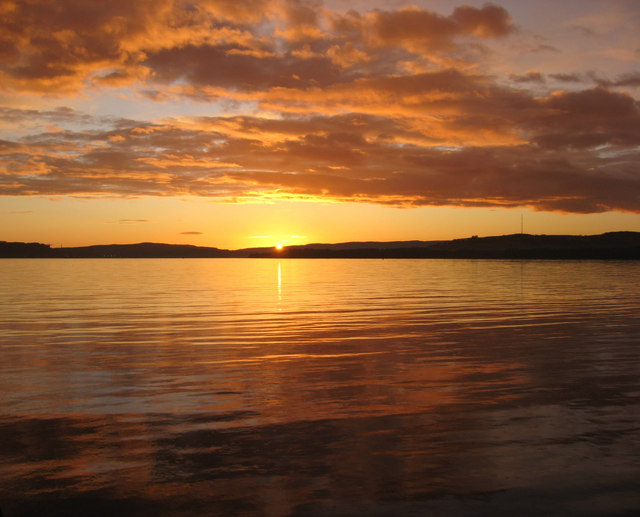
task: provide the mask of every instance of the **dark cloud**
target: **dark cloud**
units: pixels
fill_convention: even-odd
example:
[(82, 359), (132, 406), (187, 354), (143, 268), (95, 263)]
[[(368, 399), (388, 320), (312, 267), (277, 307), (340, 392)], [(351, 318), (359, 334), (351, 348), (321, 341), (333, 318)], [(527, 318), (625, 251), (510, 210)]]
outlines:
[(588, 27), (581, 25), (572, 25), (571, 29), (578, 32), (582, 35), (589, 38), (596, 37), (597, 35), (596, 31), (589, 27)]
[(556, 53), (561, 53), (561, 50), (551, 45), (545, 44), (540, 44), (531, 49), (530, 52), (533, 53), (549, 52)]
[(185, 232), (180, 232), (180, 235), (203, 235), (203, 232), (193, 231), (183, 231)]
[(506, 36), (515, 30), (507, 11), (500, 7), (489, 4), (480, 9), (464, 6), (456, 8), (450, 16), (443, 16), (434, 12), (414, 7), (395, 10), (377, 10), (364, 17), (352, 11), (341, 17), (336, 17), (332, 20), (334, 29), (347, 36), (377, 45), (398, 46), (416, 50), (426, 50), (435, 51), (455, 47), (455, 37), (472, 35), (481, 38), (493, 38)]
[(560, 82), (573, 83), (583, 82), (585, 80), (581, 74), (573, 73), (560, 73), (558, 74), (549, 74), (549, 77)]
[(603, 77), (592, 71), (583, 73), (549, 74), (549, 78), (564, 83), (579, 83), (596, 85), (605, 88), (633, 88), (640, 87), (640, 72), (631, 72), (619, 75), (616, 79), (610, 79)]
[(635, 73), (630, 73), (619, 77), (614, 83), (615, 86), (619, 86), (623, 87), (627, 86), (634, 87), (640, 87), (640, 72), (633, 72)]
[(201, 45), (159, 50), (154, 53), (150, 53), (144, 62), (153, 72), (153, 77), (159, 81), (168, 83), (183, 80), (195, 85), (219, 86), (233, 90), (263, 90), (276, 87), (303, 88), (310, 86), (323, 86), (337, 81), (340, 76), (340, 69), (326, 56), (315, 56), (300, 60), (291, 54), (283, 56), (260, 56), (231, 52), (235, 48)]
[(379, 11), (374, 14), (371, 26), (378, 42), (382, 44), (395, 45), (403, 45), (409, 42), (413, 44), (421, 44), (433, 48), (447, 47), (452, 44), (452, 38), (459, 32), (459, 28), (455, 21), (432, 12), (414, 8), (408, 8), (403, 10), (393, 11)]
[(36, 121), (57, 124), (94, 124), (100, 121), (89, 115), (81, 113), (69, 107), (60, 107), (50, 110), (29, 110), (14, 108), (0, 106), (0, 121), (12, 123), (23, 123), (29, 121), (33, 122)]
[[(334, 116), (302, 115), (272, 120), (253, 117), (199, 117), (186, 124), (114, 124), (119, 129), (32, 135), (26, 152), (19, 141), (5, 153), (6, 167), (0, 178), (0, 193), (12, 195), (43, 194), (128, 195), (196, 195), (228, 200), (255, 197), (307, 197), (408, 206), (432, 205), (513, 207), (526, 205), (536, 209), (586, 213), (613, 210), (640, 212), (640, 174), (636, 166), (640, 141), (637, 104), (629, 96), (599, 88), (579, 92), (556, 94), (541, 99), (529, 97), (524, 110), (503, 100), (502, 117), (531, 135), (531, 143), (458, 147), (430, 142), (419, 126), (411, 127), (406, 118), (352, 113)], [(466, 114), (477, 100), (473, 88), (459, 99)], [(495, 113), (498, 101), (482, 95)], [(52, 148), (58, 138), (59, 153), (41, 152)], [(448, 131), (452, 121), (443, 121)]]
[(456, 152), (438, 151), (380, 149), (376, 156), (377, 161), (393, 158), (396, 165), (402, 164), (402, 168), (393, 173), (381, 174), (381, 168), (371, 170), (370, 174), (292, 173), (257, 172), (250, 174), (251, 179), (272, 188), (280, 188), (297, 195), (326, 196), (342, 200), (376, 202), (396, 205), (415, 206), (430, 205), (504, 207), (530, 206), (536, 209), (588, 213), (619, 209), (639, 212), (640, 204), (635, 193), (640, 185), (640, 177), (617, 175), (603, 162), (599, 171), (593, 172), (585, 169), (580, 157), (567, 153), (547, 152), (541, 153), (538, 148), (525, 146), (514, 149), (510, 147), (494, 148), (469, 148)]
[(450, 18), (457, 23), (460, 32), (464, 33), (473, 34), (483, 37), (502, 37), (507, 35), (515, 30), (508, 12), (502, 7), (490, 4), (486, 4), (483, 8), (479, 9), (468, 6), (457, 7)]
[(321, 9), (321, 1), (312, 1), (290, 0), (286, 0), (285, 5), (285, 10), (288, 22), (292, 25), (309, 25), (314, 27), (318, 25), (318, 14)]
[(592, 148), (597, 146), (610, 145), (623, 147), (640, 145), (640, 106), (630, 95), (598, 88), (576, 92), (566, 92), (550, 96), (540, 102), (541, 116), (529, 122), (536, 132), (531, 140), (544, 147), (553, 148)]

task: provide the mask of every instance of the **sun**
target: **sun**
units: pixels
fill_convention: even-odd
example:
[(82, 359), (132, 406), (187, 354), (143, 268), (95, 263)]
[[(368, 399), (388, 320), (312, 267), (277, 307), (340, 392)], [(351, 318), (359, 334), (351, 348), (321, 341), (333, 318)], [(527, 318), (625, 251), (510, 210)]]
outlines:
[(276, 250), (281, 250), (283, 249), (283, 245), (279, 243), (275, 245)]

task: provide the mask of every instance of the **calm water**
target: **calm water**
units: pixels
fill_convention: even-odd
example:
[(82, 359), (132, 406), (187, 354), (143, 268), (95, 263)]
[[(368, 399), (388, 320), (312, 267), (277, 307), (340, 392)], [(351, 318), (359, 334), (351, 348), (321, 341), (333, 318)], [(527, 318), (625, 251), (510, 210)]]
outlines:
[(0, 505), (3, 515), (231, 515), (266, 516), (307, 515), (636, 515), (640, 508), (640, 262), (199, 259), (193, 260), (1, 260), (0, 267)]

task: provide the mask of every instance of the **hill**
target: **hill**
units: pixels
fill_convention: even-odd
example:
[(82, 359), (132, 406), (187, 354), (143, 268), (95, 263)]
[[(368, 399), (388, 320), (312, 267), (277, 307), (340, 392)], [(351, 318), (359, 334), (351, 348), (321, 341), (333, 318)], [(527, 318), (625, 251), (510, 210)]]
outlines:
[(230, 256), (231, 251), (208, 247), (201, 247), (190, 245), (178, 245), (154, 243), (99, 245), (80, 247), (52, 248), (48, 245), (35, 243), (5, 242), (0, 240), (0, 257), (9, 258), (217, 258)]
[(286, 247), (280, 251), (270, 247), (229, 250), (210, 247), (153, 243), (99, 245), (82, 247), (53, 248), (45, 244), (0, 241), (0, 258), (227, 258), (231, 257), (242, 258), (248, 257), (259, 258), (485, 258), (508, 259), (640, 259), (640, 232), (610, 232), (592, 236), (515, 234), (501, 236), (475, 237), (445, 241), (352, 242), (333, 244), (312, 244)]
[(411, 241), (403, 245), (394, 242), (392, 247), (380, 242), (376, 245), (340, 247), (339, 245), (316, 245), (292, 246), (279, 251), (271, 249), (263, 253), (251, 255), (259, 257), (318, 258), (485, 258), (508, 259), (640, 259), (640, 232), (611, 232), (605, 234), (590, 236), (514, 234), (504, 236), (480, 237), (431, 242)]

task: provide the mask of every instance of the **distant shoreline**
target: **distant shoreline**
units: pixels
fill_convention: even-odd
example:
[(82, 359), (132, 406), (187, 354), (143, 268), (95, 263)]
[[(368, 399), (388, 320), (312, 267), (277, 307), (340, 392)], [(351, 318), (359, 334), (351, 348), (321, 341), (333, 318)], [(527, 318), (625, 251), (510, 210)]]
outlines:
[(397, 259), (406, 258), (439, 259), (531, 259), (568, 260), (584, 259), (599, 260), (640, 260), (640, 232), (609, 232), (604, 234), (587, 236), (518, 234), (486, 237), (475, 237), (442, 241), (355, 242), (332, 244), (313, 244), (290, 246), (279, 250), (273, 247), (251, 248), (233, 250), (187, 245), (152, 243), (100, 245), (80, 247), (53, 248), (46, 244), (0, 241), (0, 258), (302, 258)]

